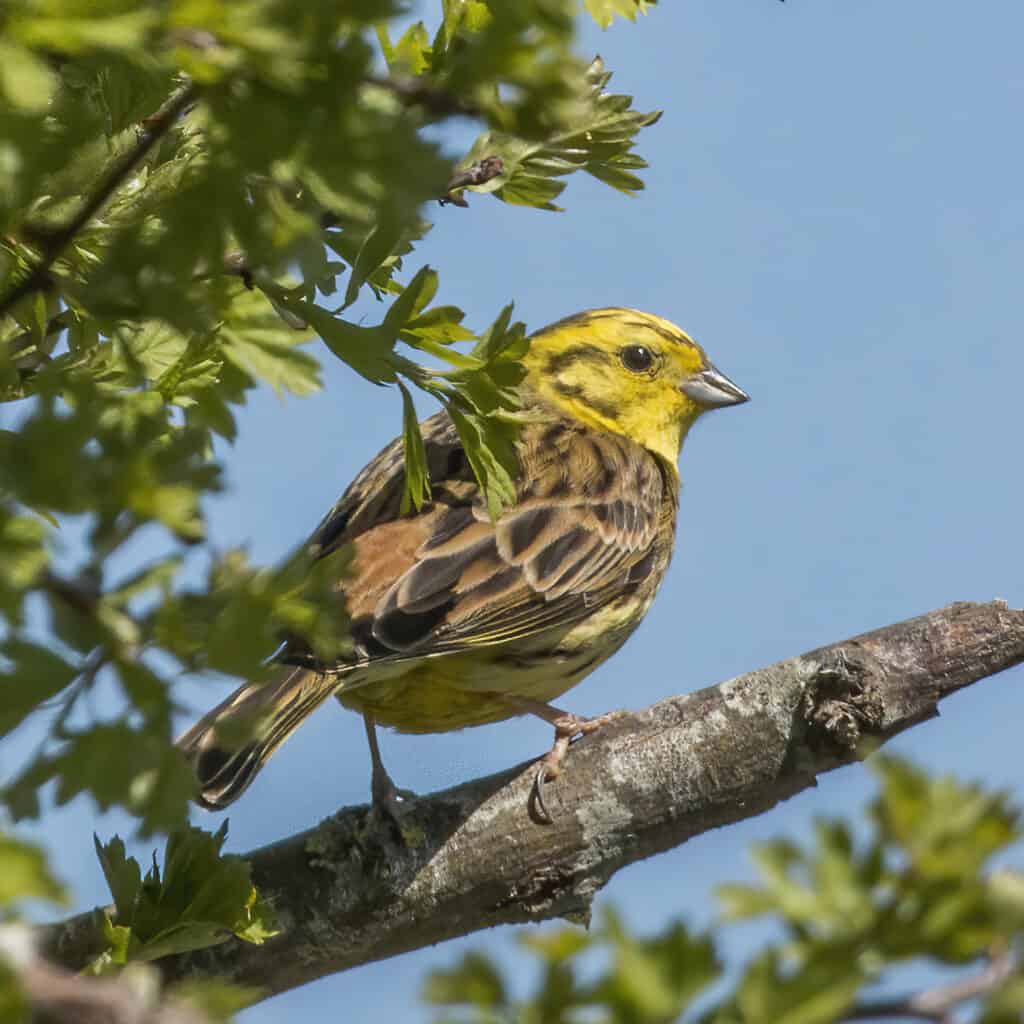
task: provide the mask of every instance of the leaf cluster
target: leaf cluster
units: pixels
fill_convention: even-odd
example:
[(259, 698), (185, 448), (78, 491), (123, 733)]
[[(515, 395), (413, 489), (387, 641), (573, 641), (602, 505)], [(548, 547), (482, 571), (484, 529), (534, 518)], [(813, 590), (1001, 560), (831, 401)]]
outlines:
[(249, 865), (240, 857), (220, 853), (228, 831), (225, 823), (213, 834), (194, 827), (178, 830), (167, 840), (162, 871), (155, 861), (144, 876), (136, 859), (127, 856), (122, 840), (116, 836), (105, 845), (95, 838), (96, 851), (114, 901), (113, 909), (98, 910), (99, 926), (110, 947), (90, 964), (89, 973), (102, 974), (131, 962), (144, 962), (221, 943), (232, 936), (257, 945), (276, 934), (270, 909), (258, 895), (251, 881)]
[[(654, 118), (607, 91), (608, 73), (576, 50), (576, 0), (441, 0), (429, 29), (392, 0), (275, 0), (230, 4), (212, 0), (101, 0), (0, 0), (0, 400), (10, 409), (0, 443), (0, 738), (44, 710), (47, 724), (35, 751), (2, 782), (0, 807), (14, 821), (41, 814), (46, 786), (59, 804), (86, 793), (100, 809), (117, 806), (136, 818), (141, 834), (170, 832), (163, 868), (143, 873), (117, 840), (96, 847), (115, 898), (116, 913), (101, 922), (110, 947), (97, 970), (142, 961), (234, 934), (255, 941), (268, 927), (243, 865), (219, 854), (222, 838), (184, 828), (195, 780), (172, 743), (175, 679), (195, 670), (259, 681), (284, 638), (327, 661), (346, 651), (348, 620), (338, 595), (349, 553), (318, 559), (300, 548), (272, 567), (253, 566), (243, 550), (216, 551), (207, 544), (205, 510), (223, 486), (221, 458), (238, 433), (237, 413), (256, 386), (300, 398), (322, 387), (321, 360), (333, 358), (400, 397), (407, 468), (405, 508), (419, 507), (431, 497), (415, 395), (425, 393), (450, 410), (492, 516), (514, 496), (515, 437), (526, 330), (505, 307), (483, 331), (470, 330), (460, 307), (438, 302), (439, 274), (412, 261), (433, 215), (458, 216), (469, 192), (550, 210), (568, 175), (582, 169), (624, 192), (636, 191), (634, 139)], [(39, 850), (6, 837), (0, 844), (0, 899), (10, 902), (62, 896)], [(617, 0), (586, 5), (600, 24), (645, 12), (647, 0)], [(466, 153), (443, 147), (438, 126), (456, 119), (479, 136)], [(235, 996), (198, 993), (222, 1017)], [(92, 696), (101, 686), (117, 703), (101, 715)], [(477, 179), (460, 173), (480, 155), (489, 158)]]
[[(58, 803), (87, 792), (101, 809), (118, 805), (137, 817), (144, 834), (182, 826), (193, 781), (171, 746), (174, 678), (187, 670), (258, 679), (285, 637), (327, 659), (346, 649), (347, 619), (336, 593), (347, 555), (314, 563), (300, 550), (272, 569), (251, 565), (244, 552), (208, 550), (204, 510), (222, 488), (221, 451), (237, 437), (237, 411), (255, 386), (302, 398), (322, 387), (321, 358), (337, 358), (371, 382), (393, 386), (400, 398), (407, 465), (405, 508), (420, 507), (431, 496), (415, 399), (424, 392), (450, 410), (492, 515), (513, 497), (518, 387), (527, 332), (506, 307), (482, 333), (467, 328), (461, 308), (438, 302), (439, 276), (429, 266), (409, 267), (435, 201), (488, 191), (501, 200), (547, 208), (571, 171), (584, 170), (627, 192), (641, 186), (624, 169), (643, 165), (631, 152), (636, 134), (654, 119), (607, 90), (607, 72), (576, 53), (575, 0), (442, 0), (430, 29), (421, 21), (395, 31), (404, 8), (394, 3), (265, 2), (227, 5), (207, 0), (140, 5), (132, 0), (0, 0), (0, 396), (14, 410), (0, 441), (0, 674), (9, 697), (0, 713), (0, 734), (7, 734), (44, 706), (51, 711), (49, 732), (32, 757), (5, 782), (0, 799), (15, 820), (41, 813), (40, 789), (52, 783)], [(437, 125), (455, 118), (480, 135), (467, 154), (445, 150)], [(620, 0), (588, 7), (599, 23), (644, 12), (647, 2)], [(98, 720), (87, 697), (98, 686), (113, 687), (123, 700), (114, 716)], [(473, 186), (456, 175), (481, 153), (493, 156), (493, 175)], [(84, 540), (63, 542), (68, 523)]]

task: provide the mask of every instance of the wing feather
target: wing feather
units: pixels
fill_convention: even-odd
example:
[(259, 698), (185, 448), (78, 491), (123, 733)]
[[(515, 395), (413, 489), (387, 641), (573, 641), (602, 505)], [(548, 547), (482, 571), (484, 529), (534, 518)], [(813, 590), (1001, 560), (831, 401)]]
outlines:
[(665, 525), (666, 507), (674, 513), (674, 491), (665, 502), (671, 482), (656, 458), (628, 439), (565, 421), (531, 425), (523, 430), (518, 449), (521, 467), (517, 502), (494, 523), (488, 517), (452, 422), (443, 412), (421, 424), (434, 496), (416, 515), (401, 516), (404, 469), (400, 441), (388, 446), (359, 474), (310, 539), (313, 552), (322, 556), (345, 542), (355, 545), (354, 574), (343, 582), (360, 660), (402, 660), (470, 649), (525, 638), (574, 624), (607, 602), (640, 585), (653, 568), (656, 537)]

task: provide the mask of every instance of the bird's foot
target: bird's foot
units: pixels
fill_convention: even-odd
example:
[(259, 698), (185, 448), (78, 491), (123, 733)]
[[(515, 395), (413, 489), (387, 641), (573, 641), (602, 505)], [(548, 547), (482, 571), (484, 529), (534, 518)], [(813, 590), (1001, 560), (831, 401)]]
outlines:
[(552, 824), (553, 820), (543, 799), (543, 786), (561, 773), (571, 743), (581, 737), (594, 733), (626, 712), (612, 711), (589, 719), (565, 711), (551, 717), (545, 716), (555, 728), (555, 741), (551, 749), (538, 763), (531, 792), (530, 803), (536, 819), (543, 824)]
[(417, 794), (410, 790), (397, 787), (386, 771), (382, 767), (380, 771), (374, 771), (371, 780), (372, 811), (388, 819), (397, 825), (402, 812), (407, 806), (409, 802), (417, 799)]

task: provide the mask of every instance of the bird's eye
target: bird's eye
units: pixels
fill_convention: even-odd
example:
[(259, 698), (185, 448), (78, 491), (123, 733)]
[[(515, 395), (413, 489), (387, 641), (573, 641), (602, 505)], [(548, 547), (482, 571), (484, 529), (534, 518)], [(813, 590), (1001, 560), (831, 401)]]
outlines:
[(639, 373), (650, 369), (654, 362), (654, 355), (647, 347), (639, 345), (630, 345), (622, 349), (620, 355), (622, 363), (628, 370)]

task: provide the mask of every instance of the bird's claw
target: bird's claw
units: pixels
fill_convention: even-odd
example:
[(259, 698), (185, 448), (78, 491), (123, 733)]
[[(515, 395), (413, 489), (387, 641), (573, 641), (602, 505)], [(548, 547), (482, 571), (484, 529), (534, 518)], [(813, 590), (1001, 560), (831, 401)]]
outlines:
[(372, 810), (398, 824), (401, 814), (406, 808), (410, 801), (417, 799), (417, 795), (414, 791), (397, 787), (385, 772), (383, 776), (375, 774), (371, 784)]
[(613, 712), (588, 719), (572, 714), (561, 715), (552, 722), (555, 728), (555, 741), (551, 749), (539, 763), (534, 778), (529, 801), (531, 812), (538, 823), (548, 825), (553, 824), (553, 819), (544, 801), (543, 790), (545, 783), (557, 777), (560, 773), (571, 743), (576, 739), (594, 733), (623, 712)]

